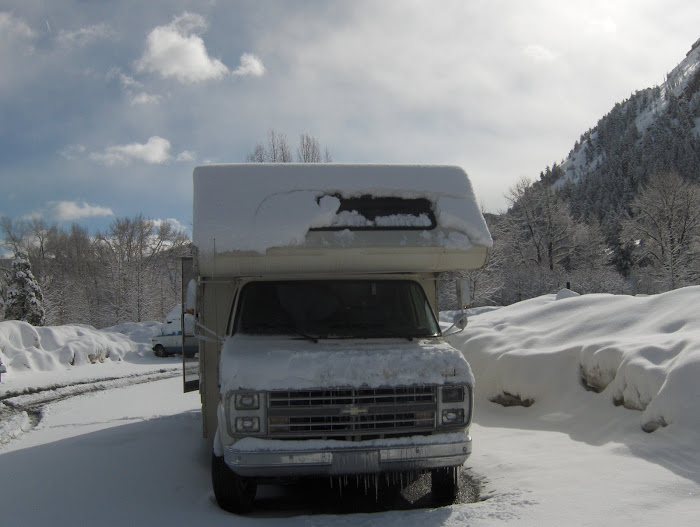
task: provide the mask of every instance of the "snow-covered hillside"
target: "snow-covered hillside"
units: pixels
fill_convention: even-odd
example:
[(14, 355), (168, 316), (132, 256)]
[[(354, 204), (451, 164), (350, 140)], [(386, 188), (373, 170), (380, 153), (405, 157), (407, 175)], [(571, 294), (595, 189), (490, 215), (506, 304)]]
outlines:
[[(589, 175), (601, 170), (610, 171), (604, 164), (614, 158), (625, 154), (619, 150), (635, 147), (647, 152), (653, 147), (657, 146), (671, 152), (680, 148), (673, 144), (673, 139), (697, 137), (700, 132), (700, 121), (695, 110), (700, 89), (698, 75), (700, 71), (700, 48), (696, 42), (681, 62), (666, 75), (666, 79), (660, 86), (641, 88), (627, 100), (619, 103), (590, 130), (582, 135), (582, 140), (576, 144), (561, 166), (563, 175), (554, 183), (555, 188), (559, 188), (567, 182), (577, 183)], [(625, 162), (618, 165), (615, 161), (611, 175), (615, 177), (631, 177), (640, 178), (642, 174), (652, 171), (658, 167), (648, 167), (643, 170), (635, 169), (633, 174), (626, 174)], [(683, 165), (681, 158), (667, 161)], [(654, 154), (651, 159), (664, 159), (663, 155)], [(644, 140), (647, 133), (652, 133), (653, 139)]]
[[(472, 316), (466, 330), (448, 338), (469, 359), (476, 378), (475, 422), (472, 429), (475, 450), (465, 466), (472, 475), (482, 481), (482, 501), (431, 510), (397, 511), (349, 516), (292, 517), (273, 508), (255, 516), (236, 519), (216, 508), (206, 468), (207, 446), (198, 427), (198, 394), (182, 394), (179, 378), (68, 399), (49, 407), (36, 429), (24, 433), (5, 428), (0, 434), (17, 436), (0, 448), (0, 473), (14, 476), (0, 478), (0, 511), (3, 525), (56, 524), (147, 525), (188, 523), (194, 520), (207, 524), (340, 525), (526, 525), (694, 525), (700, 507), (700, 319), (697, 315), (700, 285), (649, 297), (578, 295), (567, 290), (493, 310), (481, 310)], [(54, 379), (69, 375), (92, 376), (105, 369), (151, 370), (158, 364), (175, 367), (178, 359), (157, 359), (144, 350), (144, 336), (132, 331), (134, 352), (112, 352), (122, 360), (82, 361), (72, 366), (58, 360), (42, 362), (48, 370), (10, 368), (0, 385), (0, 396), (12, 388), (40, 386), (49, 373)], [(85, 349), (74, 329), (46, 328), (69, 336), (70, 343), (42, 347), (42, 340), (12, 338), (14, 357), (34, 355), (40, 350)], [(2, 358), (16, 329), (16, 322), (0, 324)], [(527, 405), (505, 407), (491, 400)]]

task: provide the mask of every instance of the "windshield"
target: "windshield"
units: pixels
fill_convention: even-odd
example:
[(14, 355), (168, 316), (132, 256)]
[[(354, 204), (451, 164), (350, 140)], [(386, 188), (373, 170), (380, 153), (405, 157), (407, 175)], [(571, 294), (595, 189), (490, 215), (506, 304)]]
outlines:
[(273, 281), (251, 282), (243, 287), (234, 331), (246, 334), (283, 335), (295, 335), (305, 338), (384, 338), (395, 337), (408, 338), (434, 336), (439, 334), (439, 328), (423, 290), (418, 283), (406, 280), (311, 280), (307, 281)]

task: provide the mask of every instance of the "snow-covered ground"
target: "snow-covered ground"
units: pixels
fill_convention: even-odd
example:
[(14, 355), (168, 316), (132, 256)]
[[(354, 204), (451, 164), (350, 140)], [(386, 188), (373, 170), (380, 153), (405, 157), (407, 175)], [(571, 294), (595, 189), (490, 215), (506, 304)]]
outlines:
[[(648, 297), (577, 295), (567, 291), (472, 315), (467, 330), (448, 339), (470, 360), (477, 382), (473, 453), (466, 465), (473, 476), (482, 479), (482, 502), (433, 509), (338, 516), (314, 516), (269, 512), (235, 520), (237, 525), (503, 525), (696, 525), (700, 514), (700, 317), (700, 286)], [(189, 524), (230, 525), (233, 518), (216, 507), (209, 481), (207, 442), (201, 439), (198, 393), (182, 394), (179, 377), (76, 396), (48, 405), (37, 427), (27, 432), (9, 426), (0, 430), (5, 443), (0, 449), (0, 524), (5, 525), (182, 525)], [(1, 322), (0, 327), (0, 356), (8, 369), (0, 385), (0, 395), (28, 388), (177, 368), (178, 358), (156, 359), (148, 349), (149, 325), (101, 333), (83, 326), (63, 328), (18, 328), (19, 322)], [(90, 359), (79, 333), (111, 351), (108, 357)], [(71, 355), (87, 360), (49, 359), (41, 355)], [(504, 408), (489, 399), (530, 404)]]

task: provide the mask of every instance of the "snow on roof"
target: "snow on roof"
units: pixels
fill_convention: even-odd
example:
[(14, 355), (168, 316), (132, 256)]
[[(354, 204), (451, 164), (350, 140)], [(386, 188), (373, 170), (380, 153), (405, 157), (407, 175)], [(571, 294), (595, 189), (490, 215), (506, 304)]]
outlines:
[[(452, 166), (395, 165), (290, 164), (222, 164), (196, 167), (194, 171), (194, 204), (193, 241), (201, 252), (251, 251), (262, 254), (269, 248), (305, 245), (310, 228), (332, 227), (340, 222), (367, 226), (367, 220), (349, 212), (339, 219), (340, 198), (358, 197), (369, 195), (373, 197), (424, 198), (432, 202), (438, 228), (432, 231), (424, 230), (420, 245), (469, 249), (476, 246), (491, 247), (492, 241), (466, 173), (461, 168)], [(421, 228), (427, 225), (426, 217), (395, 216), (381, 219), (384, 226)], [(348, 242), (348, 230), (336, 234), (336, 239)]]

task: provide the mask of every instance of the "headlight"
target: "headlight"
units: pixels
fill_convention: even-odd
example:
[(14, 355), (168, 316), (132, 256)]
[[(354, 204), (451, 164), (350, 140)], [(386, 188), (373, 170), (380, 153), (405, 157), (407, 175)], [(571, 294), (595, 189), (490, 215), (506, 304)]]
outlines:
[(244, 417), (238, 417), (235, 422), (236, 428), (236, 432), (243, 433), (251, 433), (260, 431), (260, 420), (258, 417), (250, 416), (246, 416)]
[(235, 391), (231, 390), (226, 393), (223, 402), (226, 418), (226, 428), (229, 435), (260, 435), (265, 434), (266, 430), (265, 409), (266, 411), (266, 401), (264, 392), (247, 391)]
[(464, 409), (446, 409), (442, 411), (442, 425), (453, 425), (460, 424), (464, 422)]
[(438, 403), (437, 425), (441, 427), (454, 428), (467, 426), (471, 420), (472, 403), (471, 388), (469, 385), (445, 385), (440, 388)]
[(442, 402), (445, 403), (464, 402), (464, 386), (453, 386), (451, 387), (442, 387)]
[(242, 410), (259, 409), (259, 397), (257, 393), (235, 393), (235, 408), (238, 410)]

